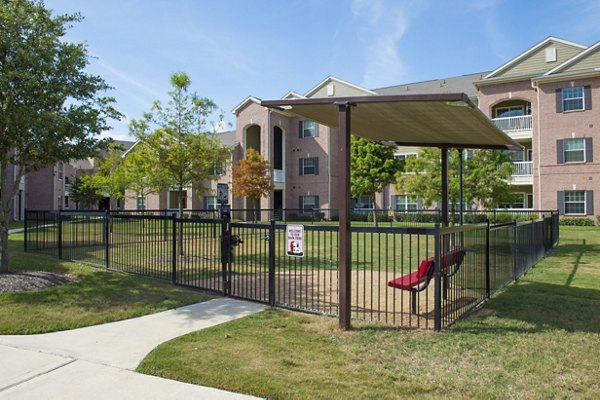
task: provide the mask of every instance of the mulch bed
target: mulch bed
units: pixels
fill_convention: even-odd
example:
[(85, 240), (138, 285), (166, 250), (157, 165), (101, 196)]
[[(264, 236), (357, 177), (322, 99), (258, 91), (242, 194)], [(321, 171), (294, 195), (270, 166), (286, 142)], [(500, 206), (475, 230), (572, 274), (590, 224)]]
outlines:
[(4, 274), (0, 274), (0, 293), (31, 291), (39, 290), (70, 283), (77, 281), (74, 276), (58, 274), (42, 271), (15, 271)]

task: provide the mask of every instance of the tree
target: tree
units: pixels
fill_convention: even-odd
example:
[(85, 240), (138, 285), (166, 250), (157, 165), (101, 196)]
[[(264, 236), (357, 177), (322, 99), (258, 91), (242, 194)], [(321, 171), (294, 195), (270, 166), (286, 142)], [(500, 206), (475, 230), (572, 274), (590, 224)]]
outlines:
[(350, 175), (351, 193), (352, 197), (369, 196), (375, 209), (373, 215), (375, 224), (377, 224), (375, 194), (383, 191), (384, 187), (392, 183), (396, 180), (396, 174), (402, 170), (402, 163), (394, 157), (394, 147), (386, 146), (356, 136), (352, 136), (351, 141), (351, 171)]
[[(44, 6), (43, 2), (35, 0), (5, 0), (0, 3), (0, 248), (0, 273), (8, 271), (8, 222), (12, 213), (13, 198), (18, 191), (19, 183), (25, 174), (53, 165), (57, 162), (84, 158), (95, 155), (98, 147), (105, 144), (95, 136), (110, 128), (107, 121), (121, 116), (112, 106), (115, 100), (102, 94), (110, 88), (103, 79), (85, 72), (88, 61), (86, 45), (66, 42), (62, 39), (70, 25), (81, 20), (80, 14), (53, 16)], [(8, 180), (8, 168), (14, 169), (14, 179)]]
[[(476, 201), (486, 208), (496, 207), (499, 203), (511, 198), (511, 190), (508, 182), (512, 173), (512, 165), (506, 152), (490, 150), (475, 150), (471, 157), (467, 157), (463, 164), (463, 195), (465, 203), (470, 203)], [(397, 190), (422, 198), (424, 206), (430, 206), (435, 202), (441, 202), (441, 167), (440, 150), (436, 148), (423, 148), (417, 157), (407, 158), (405, 166), (405, 173), (397, 174)], [(458, 157), (456, 151), (449, 151), (448, 158), (449, 201), (453, 214), (455, 204), (459, 203), (459, 184)]]
[[(260, 198), (264, 196), (269, 196), (274, 187), (271, 181), (271, 167), (268, 161), (266, 161), (260, 153), (250, 147), (246, 152), (246, 158), (239, 160), (238, 164), (233, 167), (232, 176), (232, 191), (235, 196), (244, 197), (248, 197), (253, 200), (254, 205), (253, 207), (254, 211), (259, 205)], [(256, 213), (254, 213), (254, 218), (256, 221)]]
[(88, 207), (98, 203), (101, 199), (105, 197), (104, 194), (103, 189), (93, 177), (88, 175), (84, 175), (80, 177), (77, 177), (70, 190), (70, 195), (73, 201), (86, 207)]
[[(145, 161), (152, 164), (149, 168), (162, 178), (154, 182), (156, 191), (161, 191), (177, 187), (179, 216), (183, 216), (184, 200), (184, 189), (192, 186), (197, 193), (202, 192), (207, 181), (214, 180), (223, 175), (219, 166), (226, 165), (230, 160), (231, 149), (223, 145), (216, 135), (216, 128), (221, 125), (223, 114), (217, 115), (218, 123), (209, 123), (208, 119), (218, 110), (213, 100), (199, 97), (196, 93), (190, 93), (191, 80), (186, 73), (174, 73), (170, 79), (173, 90), (169, 92), (170, 99), (166, 106), (159, 101), (155, 101), (150, 111), (140, 120), (133, 119), (130, 124), (130, 130), (138, 139), (148, 155)], [(180, 253), (183, 253), (183, 237), (180, 231)]]

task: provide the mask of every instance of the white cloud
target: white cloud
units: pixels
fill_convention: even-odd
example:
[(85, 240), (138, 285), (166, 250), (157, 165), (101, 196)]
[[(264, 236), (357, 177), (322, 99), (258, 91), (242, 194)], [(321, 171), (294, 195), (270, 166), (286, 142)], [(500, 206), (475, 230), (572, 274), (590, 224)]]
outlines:
[(397, 2), (386, 0), (353, 0), (352, 10), (357, 32), (358, 40), (365, 49), (364, 58), (365, 62), (362, 85), (371, 88), (389, 85), (401, 81), (407, 70), (399, 50), (399, 44), (409, 26), (409, 16), (412, 6), (410, 2)]

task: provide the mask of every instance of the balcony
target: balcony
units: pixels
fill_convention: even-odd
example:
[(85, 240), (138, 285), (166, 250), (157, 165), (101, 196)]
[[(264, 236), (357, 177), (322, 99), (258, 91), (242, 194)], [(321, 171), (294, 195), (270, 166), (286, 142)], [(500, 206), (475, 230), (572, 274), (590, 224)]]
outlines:
[(509, 135), (512, 139), (527, 139), (532, 137), (532, 115), (521, 115), (523, 116), (518, 116), (497, 118), (493, 118), (492, 121), (497, 127)]
[(285, 183), (285, 170), (275, 169), (272, 171), (274, 172), (273, 177), (274, 179), (274, 183)]
[(517, 185), (533, 184), (533, 161), (520, 161), (518, 162), (513, 162), (513, 171), (512, 176), (511, 183)]

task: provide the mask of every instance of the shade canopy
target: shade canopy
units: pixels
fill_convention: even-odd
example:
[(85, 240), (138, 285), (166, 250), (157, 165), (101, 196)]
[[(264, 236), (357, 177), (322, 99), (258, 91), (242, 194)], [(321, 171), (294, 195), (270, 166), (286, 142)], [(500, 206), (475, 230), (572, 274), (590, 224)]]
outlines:
[(276, 109), (332, 127), (338, 128), (338, 109), (340, 104), (348, 104), (352, 106), (352, 121), (351, 132), (356, 135), (379, 142), (405, 146), (458, 148), (521, 149), (520, 145), (499, 129), (469, 100), (468, 96), (462, 93), (452, 94), (406, 95), (366, 96), (294, 99), (262, 101), (261, 105)]

